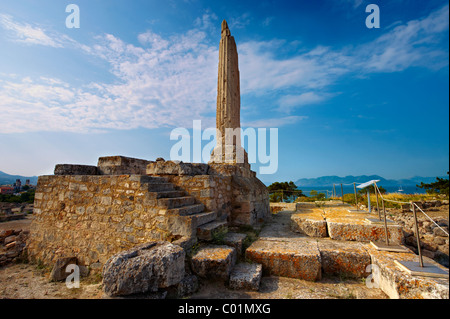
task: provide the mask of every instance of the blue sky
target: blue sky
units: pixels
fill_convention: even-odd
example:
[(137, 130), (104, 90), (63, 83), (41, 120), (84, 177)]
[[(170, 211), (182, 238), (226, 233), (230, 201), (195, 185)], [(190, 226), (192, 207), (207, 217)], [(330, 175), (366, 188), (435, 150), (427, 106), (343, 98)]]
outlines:
[[(96, 164), (99, 156), (120, 155), (147, 159), (168, 158), (174, 142), (169, 139), (170, 131), (177, 127), (192, 127), (192, 120), (202, 120), (203, 128), (215, 126), (218, 51), (221, 20), (226, 19), (237, 44), (241, 79), (241, 122), (243, 127), (278, 127), (278, 170), (275, 174), (258, 176), (266, 183), (327, 175), (347, 175), (378, 174), (386, 178), (445, 175), (449, 166), (449, 38), (448, 1), (373, 1), (354, 0), (292, 1), (100, 1), (0, 0), (0, 170), (11, 174), (32, 175), (52, 174), (55, 163)], [(80, 29), (66, 29), (66, 5), (76, 3), (80, 9)], [(365, 7), (371, 3), (379, 5), (381, 28), (367, 29)], [(258, 162), (251, 167), (258, 169)]]

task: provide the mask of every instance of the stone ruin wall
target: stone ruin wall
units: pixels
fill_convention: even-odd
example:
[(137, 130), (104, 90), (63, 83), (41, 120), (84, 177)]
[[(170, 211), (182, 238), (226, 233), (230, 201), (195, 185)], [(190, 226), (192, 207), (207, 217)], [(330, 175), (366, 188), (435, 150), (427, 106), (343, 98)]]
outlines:
[(131, 175), (90, 176), (72, 175), (56, 176), (40, 176), (35, 199), (34, 219), (31, 228), (30, 237), (27, 247), (28, 254), (32, 260), (40, 260), (46, 264), (51, 264), (59, 257), (76, 256), (81, 264), (89, 266), (94, 269), (104, 264), (108, 258), (121, 251), (151, 240), (169, 240), (171, 235), (168, 217), (160, 215), (154, 199), (148, 189), (148, 184), (141, 182), (145, 176)]
[(232, 209), (230, 196), (227, 194), (231, 192), (231, 177), (227, 176), (211, 175), (196, 175), (192, 176), (186, 175), (158, 175), (166, 178), (179, 189), (184, 191), (189, 195), (195, 197), (196, 201), (205, 205), (205, 211), (216, 211), (218, 219), (222, 219), (227, 220), (231, 213)]
[(233, 225), (255, 225), (264, 221), (270, 218), (269, 197), (266, 186), (256, 177), (256, 173), (250, 170), (248, 166), (243, 166), (213, 163), (209, 164), (188, 163), (168, 161), (156, 161), (150, 163), (147, 167), (147, 175), (165, 177), (179, 189), (196, 198), (198, 202), (204, 204), (207, 211), (216, 211), (219, 218), (226, 220)]
[[(237, 225), (254, 225), (270, 216), (268, 193), (266, 188), (256, 177), (254, 172), (229, 165), (216, 165), (137, 160), (115, 156), (116, 157), (99, 158), (99, 166), (72, 165), (64, 164), (55, 166), (55, 175), (39, 176), (34, 205), (34, 220), (31, 226), (30, 238), (27, 245), (27, 252), (31, 260), (52, 264), (60, 257), (76, 256), (81, 265), (89, 266), (93, 270), (100, 270), (103, 264), (114, 254), (152, 240), (164, 240), (184, 244), (183, 240), (191, 244), (196, 234), (196, 221), (190, 216), (169, 215), (165, 209), (158, 206), (155, 194), (149, 188), (151, 179), (163, 177), (175, 186), (176, 190), (181, 190), (194, 197), (196, 202), (205, 204), (205, 211), (215, 211), (218, 219)], [(101, 175), (106, 173), (123, 175)], [(148, 171), (152, 167), (158, 169)]]

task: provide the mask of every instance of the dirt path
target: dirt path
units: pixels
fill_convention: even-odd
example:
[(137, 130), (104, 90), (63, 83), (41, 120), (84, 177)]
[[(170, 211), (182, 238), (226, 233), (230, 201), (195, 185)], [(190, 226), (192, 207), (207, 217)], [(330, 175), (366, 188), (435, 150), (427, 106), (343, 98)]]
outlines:
[(48, 272), (38, 269), (36, 265), (24, 264), (9, 265), (0, 269), (0, 298), (15, 299), (71, 299), (75, 298), (86, 299), (95, 299), (102, 298), (101, 284), (81, 280), (80, 284), (80, 288), (71, 289), (67, 288), (65, 282), (49, 282)]
[[(229, 290), (223, 283), (213, 282), (202, 282), (197, 292), (189, 297), (193, 299), (384, 299), (388, 298), (381, 290), (368, 288), (362, 280), (354, 280), (336, 277), (325, 277), (319, 282), (312, 282), (296, 279), (271, 276), (262, 278), (259, 292)], [(78, 289), (67, 289), (65, 282), (49, 282), (49, 269), (42, 269), (32, 264), (10, 264), (0, 269), (0, 298), (17, 299), (95, 299), (108, 298), (102, 293), (101, 281), (99, 277), (82, 279)], [(289, 227), (290, 217), (290, 212), (282, 212), (275, 216), (269, 227), (265, 227), (260, 235), (264, 237), (302, 237), (301, 235), (291, 232)], [(7, 222), (0, 224), (1, 229), (30, 229), (31, 217), (23, 220)]]
[(9, 221), (0, 223), (0, 231), (3, 230), (15, 229), (16, 230), (22, 229), (23, 230), (29, 230), (30, 228), (31, 223), (32, 219), (32, 215), (27, 215), (24, 219)]

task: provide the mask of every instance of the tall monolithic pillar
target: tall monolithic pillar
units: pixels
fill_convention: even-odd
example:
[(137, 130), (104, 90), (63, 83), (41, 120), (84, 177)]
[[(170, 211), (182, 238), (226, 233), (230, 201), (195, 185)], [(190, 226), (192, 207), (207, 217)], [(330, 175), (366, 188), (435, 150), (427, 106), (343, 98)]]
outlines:
[(247, 155), (245, 151), (241, 146), (240, 121), (240, 80), (238, 62), (238, 56), (236, 44), (234, 38), (231, 34), (226, 21), (223, 20), (221, 30), (221, 37), (219, 49), (218, 81), (217, 98), (216, 129), (217, 127), (217, 144), (211, 155), (211, 162), (216, 163), (226, 163), (230, 164), (243, 163), (248, 163)]

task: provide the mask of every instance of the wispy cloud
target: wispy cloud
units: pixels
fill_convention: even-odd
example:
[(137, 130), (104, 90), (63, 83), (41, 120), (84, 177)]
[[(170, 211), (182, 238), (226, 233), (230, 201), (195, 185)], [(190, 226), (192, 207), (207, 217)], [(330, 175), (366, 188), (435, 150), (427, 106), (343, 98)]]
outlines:
[(304, 120), (308, 118), (307, 116), (286, 116), (284, 117), (276, 118), (262, 119), (251, 121), (246, 122), (242, 123), (242, 127), (267, 128), (276, 128), (294, 124), (298, 123), (300, 121)]
[(49, 46), (57, 48), (63, 45), (57, 40), (53, 38), (43, 29), (39, 27), (31, 25), (27, 23), (21, 23), (14, 21), (12, 17), (8, 15), (0, 13), (0, 25), (6, 30), (10, 32), (13, 40), (19, 42), (28, 44)]
[(274, 17), (268, 17), (264, 19), (261, 24), (265, 27), (268, 27), (274, 19)]
[[(130, 44), (111, 34), (97, 36), (95, 45), (90, 46), (79, 43), (66, 36), (57, 36), (40, 27), (14, 21), (12, 17), (0, 14), (0, 26), (14, 36), (12, 40), (34, 45), (44, 45), (57, 48), (65, 47), (76, 48), (105, 61), (116, 80), (112, 83), (89, 83), (79, 87), (71, 86), (60, 79), (49, 77), (20, 77), (3, 75), (0, 81), (0, 132), (5, 133), (48, 130), (57, 131), (89, 132), (116, 129), (171, 127), (191, 127), (193, 118), (213, 122), (215, 110), (218, 47), (216, 43), (211, 43), (209, 35), (217, 19), (213, 13), (207, 13), (195, 21), (193, 28), (183, 33), (166, 37), (149, 30), (138, 35), (139, 45)], [(330, 86), (346, 75), (369, 75), (375, 72), (398, 72), (413, 66), (437, 69), (448, 65), (448, 50), (442, 49), (442, 40), (448, 37), (448, 4), (423, 18), (394, 26), (376, 40), (350, 48), (337, 49), (321, 46), (280, 58), (277, 52), (293, 45), (285, 40), (251, 41), (238, 44), (241, 74), (241, 94), (263, 95), (275, 92), (273, 111), (282, 111), (277, 118), (255, 120), (242, 124), (255, 127), (278, 127), (295, 123), (307, 118), (292, 113), (296, 108), (319, 104), (333, 97)], [(246, 17), (242, 17), (241, 26)]]
[(449, 5), (445, 6), (424, 18), (410, 21), (408, 23), (399, 25), (369, 44), (361, 46), (358, 51), (359, 57), (368, 56), (368, 59), (361, 59), (365, 63), (362, 65), (368, 72), (391, 72), (400, 71), (412, 66), (426, 67), (431, 68), (440, 68), (448, 65), (448, 46), (446, 51), (435, 46), (448, 37), (449, 22), (448, 18), (449, 14)]
[(232, 17), (229, 22), (229, 25), (231, 29), (239, 29), (244, 28), (251, 23), (251, 15), (248, 13), (244, 13), (241, 15), (236, 17)]
[(308, 92), (298, 95), (285, 95), (280, 98), (278, 102), (279, 106), (278, 110), (285, 113), (290, 113), (292, 109), (299, 107), (311, 105), (319, 103), (329, 98), (330, 94), (320, 94), (316, 92)]

